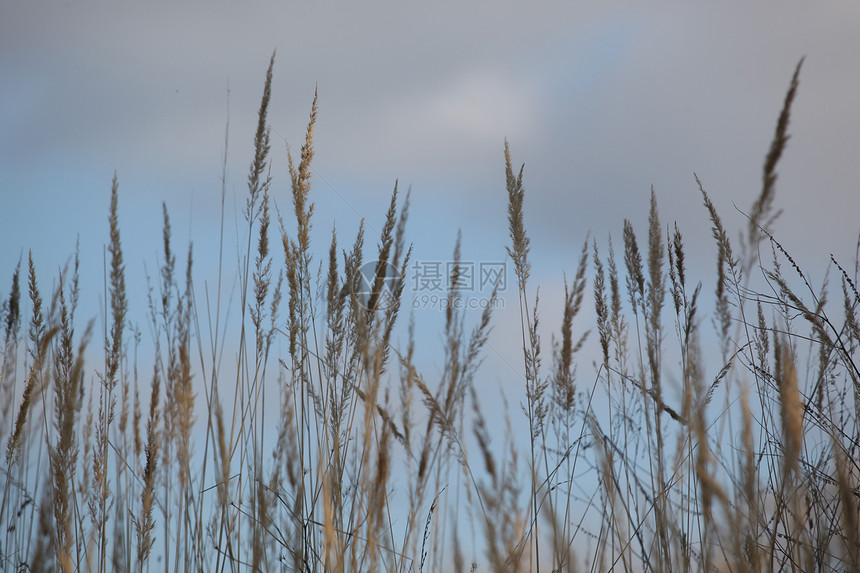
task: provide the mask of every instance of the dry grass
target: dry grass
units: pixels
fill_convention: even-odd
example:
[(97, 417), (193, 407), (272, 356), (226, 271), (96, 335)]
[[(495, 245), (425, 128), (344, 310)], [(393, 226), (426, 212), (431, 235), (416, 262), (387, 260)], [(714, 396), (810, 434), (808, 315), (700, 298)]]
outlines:
[[(0, 570), (271, 570), (300, 571), (855, 570), (859, 568), (860, 390), (857, 266), (851, 275), (834, 258), (842, 294), (830, 305), (826, 283), (818, 291), (774, 235), (776, 167), (788, 140), (791, 104), (799, 88), (800, 63), (794, 73), (764, 165), (762, 191), (753, 203), (737, 252), (715, 205), (696, 176), (716, 246), (716, 277), (711, 304), (691, 274), (681, 224), (663, 225), (653, 188), (644, 242), (639, 242), (633, 221), (624, 220), (618, 261), (613, 241), (585, 238), (572, 280), (565, 277), (559, 331), (545, 355), (540, 315), (548, 311), (531, 282), (532, 250), (526, 226), (524, 167), (515, 171), (508, 142), (504, 148), (510, 244), (506, 247), (517, 281), (522, 357), (522, 414), (505, 413), (505, 430), (483, 410), (476, 381), (492, 323), (492, 304), (474, 318), (460, 305), (461, 239), (455, 240), (448, 289), (440, 374), (431, 378), (417, 369), (415, 326), (409, 319), (405, 348), (394, 344), (412, 250), (405, 237), (410, 204), (395, 182), (372, 259), (365, 259), (366, 227), (362, 221), (349, 248), (341, 248), (335, 228), (323, 250), (313, 244), (312, 168), (318, 101), (315, 94), (301, 150), (287, 150), (292, 208), (289, 217), (273, 199), (268, 118), (275, 55), (267, 67), (247, 183), (242, 246), (232, 267), (224, 259), (223, 186), (219, 276), (202, 290), (195, 283), (191, 244), (183, 268), (176, 257), (167, 207), (163, 208), (162, 250), (148, 304), (154, 354), (139, 358), (140, 330), (130, 319), (126, 290), (118, 180), (111, 185), (104, 297), (109, 324), (103, 342), (103, 367), (86, 368), (93, 324), (78, 327), (78, 258), (60, 274), (46, 306), (32, 253), (27, 262), (27, 297), (22, 295), (19, 263), (2, 306), (1, 416), (6, 444), (1, 505)], [(228, 323), (222, 276), (236, 276), (239, 316)], [(719, 345), (706, 357), (720, 360), (714, 372), (706, 368), (704, 343), (711, 322)], [(594, 375), (576, 364), (596, 336)], [(595, 324), (582, 324), (591, 279)], [(520, 452), (515, 427), (528, 426), (530, 449)], [(224, 349), (228, 326), (236, 329), (237, 348)], [(139, 377), (139, 361), (153, 371)]]

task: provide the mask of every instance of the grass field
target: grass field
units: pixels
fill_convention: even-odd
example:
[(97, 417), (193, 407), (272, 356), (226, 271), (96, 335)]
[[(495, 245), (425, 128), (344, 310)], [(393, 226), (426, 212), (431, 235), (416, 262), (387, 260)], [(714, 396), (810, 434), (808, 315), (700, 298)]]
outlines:
[[(585, 238), (561, 308), (543, 307), (530, 272), (531, 243), (524, 219), (527, 193), (506, 141), (504, 151), (510, 243), (505, 246), (516, 284), (521, 350), (523, 400), (502, 416), (484, 411), (475, 386), (493, 321), (494, 304), (472, 313), (457, 304), (460, 266), (451, 267), (440, 353), (441, 374), (426, 375), (416, 365), (415, 333), (403, 300), (412, 248), (407, 240), (408, 198), (394, 188), (375, 249), (362, 229), (344, 245), (333, 231), (330, 245), (311, 244), (313, 133), (318, 110), (314, 99), (303, 147), (289, 162), (292, 207), (273, 205), (268, 124), (273, 59), (266, 75), (244, 205), (244, 251), (233, 269), (223, 236), (210, 239), (222, 250), (223, 273), (238, 277), (236, 332), (223, 332), (221, 279), (203, 284), (194, 272), (192, 247), (177, 252), (166, 206), (159, 268), (147, 302), (155, 352), (140, 358), (128, 311), (118, 178), (111, 185), (105, 281), (107, 332), (101, 341), (91, 321), (76, 312), (80, 295), (77, 259), (59, 273), (54, 292), (44, 292), (44, 276), (31, 257), (16, 268), (2, 307), (1, 428), (5, 449), (0, 507), (0, 569), (11, 571), (199, 570), (370, 571), (836, 571), (859, 570), (860, 374), (855, 360), (860, 342), (858, 264), (831, 260), (830, 281), (816, 289), (771, 231), (776, 216), (777, 167), (788, 138), (789, 119), (802, 62), (791, 80), (763, 166), (761, 193), (751, 201), (740, 238), (731, 239), (704, 182), (695, 177), (716, 246), (717, 281), (703, 284), (688, 274), (684, 232), (685, 222), (665, 225), (652, 190), (647, 235), (639, 238), (627, 219), (619, 240)], [(541, 346), (541, 315), (562, 316), (550, 349)], [(588, 336), (600, 353), (594, 360), (580, 357)], [(406, 345), (394, 344), (396, 328), (408, 333)], [(515, 438), (528, 428), (527, 449)], [(669, 380), (680, 381), (680, 393), (668, 390)], [(461, 260), (459, 238), (451, 261)]]

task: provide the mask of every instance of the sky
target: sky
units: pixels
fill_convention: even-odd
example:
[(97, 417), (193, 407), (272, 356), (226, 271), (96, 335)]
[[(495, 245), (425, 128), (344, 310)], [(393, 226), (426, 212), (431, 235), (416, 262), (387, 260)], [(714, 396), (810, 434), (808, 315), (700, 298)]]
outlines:
[[(817, 282), (823, 279), (830, 252), (850, 266), (856, 249), (860, 203), (853, 172), (860, 149), (858, 4), (850, 2), (691, 3), (643, 2), (370, 2), (184, 3), (147, 6), (111, 3), (7, 3), (0, 7), (0, 265), (0, 294), (7, 294), (14, 265), (32, 249), (40, 279), (49, 285), (80, 240), (83, 315), (97, 318), (103, 299), (103, 260), (111, 180), (116, 172), (120, 188), (119, 213), (134, 315), (144, 322), (146, 273), (154, 274), (160, 245), (162, 201), (171, 214), (177, 251), (194, 241), (197, 286), (215, 281), (223, 157), (227, 151), (226, 251), (235, 261), (257, 112), (269, 57), (276, 50), (271, 108), (273, 197), (284, 212), (291, 210), (285, 148), (301, 146), (315, 89), (319, 95), (312, 197), (316, 205), (314, 236), (322, 256), (334, 224), (343, 245), (350, 243), (362, 218), (368, 225), (368, 246), (375, 243), (394, 183), (412, 192), (408, 236), (419, 264), (450, 261), (458, 230), (463, 234), (463, 259), (477, 264), (503, 262), (508, 241), (503, 149), (507, 138), (515, 165), (525, 164), (526, 224), (532, 243), (533, 284), (544, 292), (549, 326), (556, 327), (559, 313), (552, 309), (589, 233), (604, 247), (609, 233), (619, 237), (625, 217), (644, 234), (651, 186), (655, 188), (664, 224), (678, 223), (688, 244), (692, 276), (712, 277), (716, 251), (693, 174), (698, 173), (730, 229), (738, 229), (761, 186), (761, 168), (792, 72), (801, 57), (806, 57), (790, 126), (791, 141), (779, 167), (776, 204), (785, 210), (774, 229), (780, 241)], [(516, 369), (505, 360), (517, 337), (500, 337), (487, 361)], [(518, 310), (512, 305), (497, 316), (500, 329), (517, 328)], [(416, 320), (437, 332), (441, 313), (423, 307)]]
[[(155, 273), (160, 245), (162, 201), (171, 214), (177, 251), (194, 241), (197, 287), (213, 283), (216, 273), (222, 166), (226, 146), (226, 252), (236, 258), (253, 136), (266, 65), (276, 50), (271, 108), (273, 196), (282, 210), (290, 211), (286, 148), (301, 145), (315, 89), (319, 95), (312, 197), (316, 205), (314, 237), (322, 255), (334, 224), (343, 245), (350, 243), (363, 218), (375, 243), (395, 180), (411, 193), (410, 238), (417, 262), (449, 262), (458, 230), (463, 234), (463, 259), (477, 264), (503, 261), (508, 240), (503, 150), (507, 138), (516, 165), (525, 164), (526, 224), (532, 243), (533, 285), (542, 287), (553, 329), (560, 313), (551, 310), (589, 232), (604, 248), (609, 233), (619, 237), (625, 217), (644, 234), (650, 188), (655, 188), (664, 224), (678, 222), (687, 242), (692, 276), (712, 277), (716, 251), (693, 175), (698, 173), (730, 229), (738, 229), (761, 186), (761, 168), (792, 72), (801, 57), (806, 57), (790, 126), (791, 140), (778, 170), (777, 205), (785, 210), (774, 229), (782, 243), (817, 282), (823, 279), (830, 252), (850, 266), (855, 251), (860, 203), (854, 170), (860, 143), (860, 117), (855, 108), (860, 85), (859, 5), (851, 2), (710, 3), (614, 2), (374, 2), (180, 3), (148, 6), (112, 3), (5, 3), (0, 9), (0, 241), (0, 294), (6, 295), (14, 264), (32, 250), (41, 281), (50, 285), (80, 240), (83, 315), (97, 318), (103, 299), (103, 260), (111, 179), (116, 172), (120, 188), (119, 213), (134, 315), (144, 322), (146, 275)], [(500, 337), (490, 352), (502, 366), (517, 337)], [(513, 305), (498, 315), (499, 328), (517, 328), (518, 310)], [(425, 308), (416, 314), (437, 332), (441, 314)]]
[[(82, 286), (81, 314), (103, 328), (103, 260), (111, 182), (115, 172), (119, 181), (119, 214), (131, 301), (130, 318), (146, 330), (146, 276), (157, 273), (163, 202), (171, 214), (176, 252), (193, 240), (198, 298), (216, 282), (225, 135), (226, 139), (226, 256), (236, 259), (244, 226), (242, 215), (257, 112), (269, 58), (276, 51), (271, 105), (273, 198), (287, 217), (291, 210), (285, 148), (301, 146), (315, 89), (319, 96), (312, 192), (317, 260), (324, 257), (334, 223), (342, 246), (350, 245), (362, 218), (368, 226), (367, 246), (375, 245), (395, 182), (411, 192), (408, 232), (416, 262), (449, 262), (459, 230), (465, 262), (503, 263), (508, 237), (503, 149), (507, 138), (516, 166), (525, 163), (525, 221), (532, 248), (531, 297), (539, 284), (547, 338), (560, 322), (564, 275), (573, 276), (582, 244), (591, 233), (605, 251), (608, 234), (620, 239), (624, 218), (645, 236), (650, 192), (653, 185), (664, 224), (678, 223), (687, 244), (691, 278), (713, 279), (716, 255), (708, 220), (693, 174), (699, 175), (734, 238), (761, 187), (762, 166), (794, 67), (805, 56), (789, 130), (791, 138), (779, 167), (776, 204), (785, 211), (773, 228), (778, 239), (818, 285), (824, 278), (831, 252), (848, 268), (854, 263), (860, 207), (855, 164), (860, 154), (860, 34), (860, 4), (851, 1), (680, 2), (672, 1), (481, 2), (282, 2), (7, 2), (0, 4), (0, 296), (7, 297), (13, 268), (31, 250), (45, 291), (80, 241)], [(518, 311), (510, 268), (504, 308), (498, 310), (481, 377), (492, 395), (501, 387), (516, 405), (522, 373)], [(442, 369), (442, 312), (422, 304), (421, 295), (443, 294), (408, 288), (428, 370)]]
[[(214, 270), (226, 128), (228, 250), (235, 256), (257, 110), (269, 57), (277, 50), (270, 115), (275, 201), (289, 210), (285, 144), (300, 146), (315, 89), (320, 93), (313, 186), (317, 244), (327, 244), (333, 223), (346, 245), (363, 217), (376, 235), (395, 181), (411, 191), (410, 238), (418, 261), (449, 261), (458, 229), (463, 232), (463, 259), (478, 262), (503, 261), (507, 235), (503, 148), (507, 137), (515, 164), (525, 163), (526, 223), (531, 237), (535, 281), (549, 294), (560, 292), (563, 273), (572, 274), (581, 244), (589, 232), (603, 244), (610, 232), (618, 236), (626, 217), (644, 234), (650, 187), (655, 187), (664, 223), (678, 222), (693, 255), (690, 265), (703, 274), (713, 271), (715, 251), (693, 173), (698, 173), (730, 229), (738, 227), (761, 187), (761, 167), (791, 75), (800, 57), (806, 57), (777, 189), (777, 205), (785, 210), (774, 231), (800, 264), (823, 275), (830, 252), (850, 264), (856, 243), (860, 205), (853, 171), (860, 146), (860, 116), (855, 109), (860, 83), (859, 5), (851, 2), (710, 3), (614, 2), (370, 2), (185, 3), (147, 6), (111, 3), (5, 3), (0, 9), (0, 268), (9, 277), (19, 257), (31, 250), (44, 281), (55, 275), (80, 239), (84, 305), (99, 313), (110, 184), (115, 171), (120, 183), (120, 217), (131, 285), (141, 289), (157, 263), (163, 201), (171, 213), (177, 245), (194, 241), (200, 282)], [(0, 293), (8, 293), (8, 278), (0, 280)]]

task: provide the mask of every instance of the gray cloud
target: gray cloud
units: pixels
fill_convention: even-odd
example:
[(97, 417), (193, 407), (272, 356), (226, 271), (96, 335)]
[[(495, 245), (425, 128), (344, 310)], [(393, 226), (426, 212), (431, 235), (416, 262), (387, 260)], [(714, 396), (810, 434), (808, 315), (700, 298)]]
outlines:
[(197, 225), (217, 216), (217, 197), (226, 118), (230, 117), (229, 191), (241, 196), (266, 61), (274, 48), (278, 49), (271, 120), (275, 134), (273, 172), (284, 181), (283, 139), (300, 144), (315, 85), (320, 87), (321, 112), (317, 133), (316, 187), (320, 234), (330, 226), (326, 214), (337, 214), (349, 230), (360, 215), (378, 219), (395, 178), (413, 186), (415, 243), (432, 238), (428, 253), (451, 248), (457, 227), (480, 254), (502, 252), (505, 236), (502, 143), (509, 137), (516, 163), (526, 162), (527, 216), (539, 262), (550, 272), (570, 266), (588, 229), (600, 237), (619, 231), (624, 216), (643, 226), (649, 188), (654, 183), (667, 221), (678, 220), (694, 248), (710, 249), (706, 220), (691, 174), (698, 172), (727, 218), (738, 221), (731, 204), (746, 208), (759, 188), (761, 165), (792, 70), (800, 56), (807, 56), (778, 188), (787, 243), (809, 261), (825, 260), (829, 250), (851, 255), (860, 203), (851, 172), (860, 142), (860, 118), (855, 110), (860, 74), (856, 65), (858, 9), (850, 3), (722, 3), (704, 6), (673, 2), (537, 3), (330, 4), (278, 3), (241, 6), (226, 2), (162, 7), (71, 3), (62, 7), (30, 3), (3, 8), (0, 26), (0, 162), (3, 208), (4, 269), (34, 238), (33, 222), (23, 215), (70, 191), (82, 210), (54, 227), (67, 244), (76, 229), (102, 231), (109, 179), (116, 168), (132, 205), (152, 204), (155, 223), (162, 198), (185, 210), (192, 202)]

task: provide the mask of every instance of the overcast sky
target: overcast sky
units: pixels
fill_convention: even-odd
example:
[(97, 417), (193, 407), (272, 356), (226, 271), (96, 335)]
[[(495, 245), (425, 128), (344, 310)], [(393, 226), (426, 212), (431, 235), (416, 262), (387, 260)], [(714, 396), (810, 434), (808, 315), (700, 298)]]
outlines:
[[(777, 204), (786, 210), (775, 231), (800, 264), (822, 276), (830, 252), (849, 263), (857, 240), (860, 201), (855, 170), (860, 153), (860, 4), (853, 2), (587, 2), (184, 2), (176, 3), (4, 2), (0, 10), (0, 294), (6, 296), (15, 262), (31, 248), (42, 280), (48, 285), (81, 238), (84, 314), (98, 314), (111, 178), (119, 174), (121, 231), (132, 291), (132, 312), (145, 321), (144, 260), (153, 275), (160, 243), (162, 200), (171, 212), (177, 251), (194, 240), (198, 287), (214, 278), (225, 131), (229, 117), (227, 253), (236, 260), (236, 205), (243, 205), (257, 111), (269, 56), (277, 48), (271, 108), (275, 200), (289, 213), (285, 144), (301, 144), (315, 88), (320, 102), (313, 187), (317, 254), (322, 255), (335, 220), (342, 243), (350, 242), (363, 216), (369, 224), (368, 246), (374, 244), (395, 179), (413, 191), (409, 233), (418, 261), (450, 258), (458, 228), (463, 231), (463, 258), (475, 261), (502, 261), (507, 238), (503, 145), (508, 138), (516, 164), (525, 163), (526, 225), (531, 236), (535, 278), (551, 302), (561, 287), (562, 272), (573, 273), (580, 247), (589, 231), (603, 243), (610, 232), (619, 238), (624, 217), (644, 234), (650, 186), (656, 190), (664, 223), (677, 221), (689, 245), (692, 273), (713, 273), (716, 252), (692, 172), (699, 174), (730, 229), (743, 223), (733, 204), (748, 210), (760, 188), (762, 164), (794, 66), (806, 55), (790, 129), (792, 137), (779, 169)], [(513, 307), (498, 317), (501, 327), (519, 322)], [(502, 360), (504, 340), (490, 353), (489, 362)], [(555, 328), (559, 311), (548, 309), (548, 322)]]

